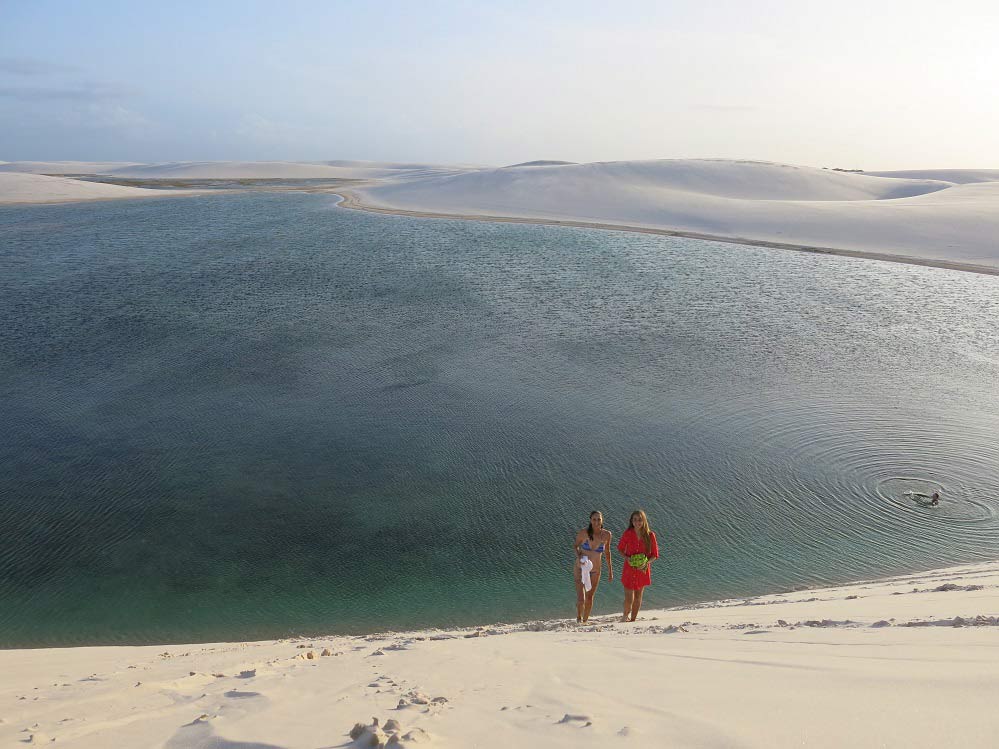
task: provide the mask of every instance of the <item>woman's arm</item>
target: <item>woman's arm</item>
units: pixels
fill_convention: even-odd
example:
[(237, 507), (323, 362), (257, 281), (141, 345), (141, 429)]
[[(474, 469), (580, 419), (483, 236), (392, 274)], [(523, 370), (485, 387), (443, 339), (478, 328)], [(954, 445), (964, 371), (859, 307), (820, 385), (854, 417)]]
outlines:
[(648, 555), (650, 559), (657, 559), (659, 555), (659, 552), (656, 535), (654, 532), (650, 532), (650, 544), (651, 550), (649, 555)]

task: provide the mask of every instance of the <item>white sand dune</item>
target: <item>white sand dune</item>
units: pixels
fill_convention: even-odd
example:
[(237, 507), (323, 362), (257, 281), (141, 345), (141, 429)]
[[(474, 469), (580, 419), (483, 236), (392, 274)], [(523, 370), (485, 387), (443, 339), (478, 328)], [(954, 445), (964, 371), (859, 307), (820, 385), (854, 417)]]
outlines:
[(940, 180), (960, 184), (979, 182), (999, 182), (999, 169), (980, 169), (976, 170), (966, 169), (931, 169), (928, 170), (876, 171), (863, 173), (868, 175), (886, 177), (908, 179), (919, 179)]
[(197, 194), (200, 191), (188, 190), (156, 190), (90, 182), (70, 178), (18, 172), (0, 173), (0, 204), (56, 203), (131, 198), (159, 198)]
[[(643, 613), (638, 623), (620, 624), (608, 615), (581, 627), (567, 620), (460, 630), (233, 644), (0, 651), (0, 744), (39, 743), (76, 747), (311, 749), (368, 745), (347, 735), (354, 725), (379, 718), (382, 741), (397, 733), (399, 747), (599, 747), (633, 745), (652, 747), (994, 747), (999, 731), (999, 646), (999, 561), (832, 588)], [(615, 583), (598, 590), (598, 609), (615, 609), (621, 590)]]
[(938, 180), (890, 178), (768, 163), (718, 160), (663, 160), (503, 168), (405, 181), (383, 181), (351, 192), (356, 204), (395, 211), (484, 218), (499, 217), (644, 228), (767, 243), (835, 249), (859, 253), (999, 268), (999, 183), (958, 184)]
[(54, 175), (75, 174), (82, 175), (103, 174), (115, 169), (125, 168), (137, 165), (137, 162), (94, 162), (72, 161), (17, 161), (15, 162), (0, 162), (0, 171), (21, 172), (28, 173)]

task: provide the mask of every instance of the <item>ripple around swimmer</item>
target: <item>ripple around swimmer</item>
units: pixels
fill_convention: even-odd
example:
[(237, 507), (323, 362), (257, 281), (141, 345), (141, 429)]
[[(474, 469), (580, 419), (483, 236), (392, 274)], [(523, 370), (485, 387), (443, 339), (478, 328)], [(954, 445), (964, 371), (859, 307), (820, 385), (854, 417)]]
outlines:
[[(749, 460), (733, 459), (741, 464), (739, 482), (745, 491), (763, 496), (780, 486), (790, 505), (771, 505), (769, 512), (786, 514), (788, 525), (797, 524), (790, 516), (793, 507), (806, 508), (826, 516), (825, 523), (797, 529), (807, 534), (840, 533), (830, 526), (839, 521), (844, 531), (868, 533), (872, 540), (902, 549), (912, 538), (901, 527), (930, 536), (934, 545), (974, 545), (986, 540), (996, 545), (999, 534), (999, 493), (994, 466), (999, 465), (999, 444), (988, 436), (993, 426), (967, 414), (910, 412), (886, 406), (874, 406), (871, 398), (826, 398), (810, 392), (778, 399), (749, 395), (729, 397), (699, 407), (684, 416), (690, 432), (704, 436), (703, 450), (716, 449), (719, 434), (736, 456), (750, 454)], [(942, 501), (938, 507), (920, 507), (905, 491), (926, 492), (941, 491)]]
[[(902, 510), (926, 513), (944, 523), (982, 523), (993, 524), (999, 517), (999, 509), (992, 504), (969, 495), (965, 487), (959, 483), (949, 487), (942, 482), (919, 477), (892, 476), (879, 481), (876, 487), (878, 495), (888, 503)], [(921, 505), (912, 494), (932, 495), (935, 491), (940, 494), (940, 503), (935, 506)]]

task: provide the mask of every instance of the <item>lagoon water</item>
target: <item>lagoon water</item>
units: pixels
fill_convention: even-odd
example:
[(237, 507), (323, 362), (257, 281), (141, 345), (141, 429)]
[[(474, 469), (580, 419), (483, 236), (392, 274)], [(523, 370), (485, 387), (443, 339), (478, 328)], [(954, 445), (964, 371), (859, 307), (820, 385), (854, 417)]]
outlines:
[[(665, 237), (550, 227), (404, 218), (340, 210), (329, 195), (251, 194), (0, 209), (0, 646), (216, 641), (511, 621), (574, 614), (571, 538), (593, 508), (602, 509), (617, 537), (632, 507), (644, 506), (662, 540), (646, 607), (782, 590), (999, 558), (999, 278), (936, 269)], [(594, 613), (617, 611), (621, 585), (603, 581)], [(943, 490), (940, 508), (918, 508), (903, 491)]]

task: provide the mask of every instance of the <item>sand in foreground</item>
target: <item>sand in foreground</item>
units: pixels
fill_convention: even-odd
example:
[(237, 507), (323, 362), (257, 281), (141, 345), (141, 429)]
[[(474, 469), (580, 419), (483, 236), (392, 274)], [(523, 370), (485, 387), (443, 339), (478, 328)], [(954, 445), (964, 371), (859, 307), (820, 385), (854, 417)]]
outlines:
[[(999, 563), (987, 563), (835, 588), (713, 603), (687, 609), (645, 612), (639, 623), (622, 624), (603, 616), (583, 628), (565, 620), (464, 630), (234, 644), (0, 651), (0, 746), (34, 743), (79, 747), (138, 747), (258, 749), (363, 746), (348, 735), (353, 725), (377, 718), (400, 747), (569, 747), (635, 745), (651, 747), (930, 746), (994, 747), (999, 736), (999, 625)], [(618, 584), (599, 590), (601, 608), (617, 604)]]

